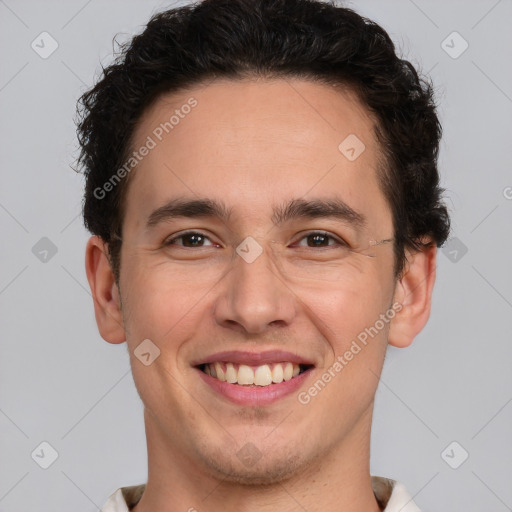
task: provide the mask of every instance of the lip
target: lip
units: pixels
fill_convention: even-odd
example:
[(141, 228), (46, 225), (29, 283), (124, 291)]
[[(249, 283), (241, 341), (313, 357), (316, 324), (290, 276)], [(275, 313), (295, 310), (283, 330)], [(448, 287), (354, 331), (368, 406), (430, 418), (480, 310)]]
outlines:
[[(275, 349), (256, 352), (235, 350), (218, 352), (196, 361), (192, 362), (192, 365), (206, 384), (216, 393), (238, 405), (253, 406), (261, 406), (270, 404), (298, 390), (310, 375), (315, 366), (312, 361), (292, 352)], [(255, 367), (271, 363), (289, 362), (306, 367), (302, 373), (289, 380), (271, 384), (267, 386), (245, 385), (232, 384), (227, 382), (223, 382), (218, 379), (207, 374), (202, 369), (203, 365), (216, 362), (227, 362)]]
[(192, 362), (192, 366), (196, 366), (217, 362), (228, 362), (250, 366), (258, 366), (270, 363), (288, 362), (310, 366), (314, 366), (313, 362), (291, 352), (279, 350), (268, 350), (263, 352), (237, 351), (225, 351), (216, 353), (194, 362)]
[(222, 381), (205, 373), (198, 366), (195, 369), (203, 380), (212, 390), (233, 403), (245, 406), (262, 406), (271, 404), (297, 391), (311, 374), (314, 368), (310, 367), (300, 374), (287, 381), (271, 384), (267, 386), (244, 385), (232, 384)]

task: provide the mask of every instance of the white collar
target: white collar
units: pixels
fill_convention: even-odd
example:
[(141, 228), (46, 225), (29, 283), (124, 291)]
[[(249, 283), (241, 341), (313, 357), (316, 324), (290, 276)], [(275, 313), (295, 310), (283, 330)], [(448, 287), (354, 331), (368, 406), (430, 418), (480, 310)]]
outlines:
[[(395, 480), (377, 476), (372, 476), (371, 479), (374, 493), (380, 506), (385, 506), (384, 512), (421, 512), (414, 502), (403, 484)], [(145, 484), (130, 486), (118, 488), (115, 492), (111, 494), (100, 512), (129, 512), (138, 502), (142, 496), (145, 488)]]

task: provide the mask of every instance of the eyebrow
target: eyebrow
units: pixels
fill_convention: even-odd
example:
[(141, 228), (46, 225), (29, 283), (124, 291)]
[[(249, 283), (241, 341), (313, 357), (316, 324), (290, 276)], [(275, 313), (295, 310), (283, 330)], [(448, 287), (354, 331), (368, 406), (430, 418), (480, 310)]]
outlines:
[[(364, 228), (367, 224), (367, 219), (363, 214), (355, 210), (338, 197), (330, 199), (315, 199), (311, 200), (295, 199), (273, 207), (272, 222), (277, 225), (299, 218), (313, 219), (318, 218), (333, 218), (341, 220), (357, 228)], [(227, 223), (233, 210), (227, 207), (222, 201), (207, 198), (191, 199), (176, 198), (169, 201), (164, 205), (156, 209), (149, 215), (146, 225), (146, 229), (150, 229), (163, 222), (178, 218), (217, 218)]]
[(272, 220), (277, 226), (292, 219), (303, 218), (313, 219), (318, 218), (335, 218), (346, 222), (358, 228), (364, 228), (367, 224), (366, 217), (361, 213), (355, 210), (339, 198), (334, 198), (330, 199), (316, 199), (310, 200), (298, 199), (294, 199), (274, 209)]

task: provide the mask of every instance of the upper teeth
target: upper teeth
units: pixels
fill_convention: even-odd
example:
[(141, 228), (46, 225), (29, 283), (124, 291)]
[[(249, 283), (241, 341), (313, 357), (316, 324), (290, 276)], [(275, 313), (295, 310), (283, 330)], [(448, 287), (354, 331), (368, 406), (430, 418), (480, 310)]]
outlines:
[(249, 385), (266, 386), (271, 384), (289, 380), (300, 373), (300, 365), (291, 362), (281, 363), (265, 364), (257, 367), (253, 367), (246, 365), (236, 365), (232, 363), (226, 363), (216, 362), (214, 363), (206, 364), (204, 369), (206, 373), (222, 381), (244, 385)]

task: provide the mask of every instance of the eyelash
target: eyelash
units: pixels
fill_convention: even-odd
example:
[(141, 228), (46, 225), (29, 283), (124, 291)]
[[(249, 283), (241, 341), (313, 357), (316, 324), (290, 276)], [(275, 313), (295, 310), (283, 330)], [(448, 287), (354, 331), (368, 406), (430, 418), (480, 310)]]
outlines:
[[(348, 247), (349, 245), (342, 239), (326, 232), (322, 231), (311, 231), (304, 234), (299, 240), (299, 242), (311, 236), (320, 235), (335, 241), (342, 247)], [(189, 235), (198, 235), (211, 241), (209, 237), (200, 232), (196, 231), (187, 231), (175, 237), (166, 240), (163, 245), (166, 246), (176, 245), (175, 241), (183, 238)], [(317, 247), (321, 249), (326, 249), (332, 247), (332, 244), (327, 246), (323, 246)], [(314, 249), (314, 247), (308, 247), (306, 248)], [(188, 249), (194, 249), (192, 248), (185, 248)]]

